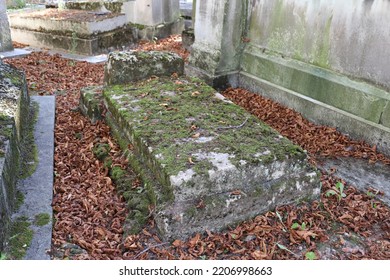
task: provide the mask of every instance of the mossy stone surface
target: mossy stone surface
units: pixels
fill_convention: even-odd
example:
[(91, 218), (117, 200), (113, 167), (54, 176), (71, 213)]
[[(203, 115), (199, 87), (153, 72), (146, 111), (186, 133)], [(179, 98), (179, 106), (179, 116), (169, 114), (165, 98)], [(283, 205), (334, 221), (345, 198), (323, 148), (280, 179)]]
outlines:
[[(103, 93), (110, 119), (134, 147), (134, 156), (144, 168), (150, 171), (157, 182), (151, 186), (152, 197), (156, 198), (156, 221), (163, 236), (167, 238), (185, 237), (197, 230), (208, 229), (217, 230), (251, 217), (280, 203), (290, 203), (305, 198), (316, 198), (319, 193), (319, 185), (318, 172), (306, 162), (306, 153), (298, 147), (240, 107), (225, 99), (212, 88), (197, 79), (184, 78), (155, 77), (130, 84), (106, 86)], [(201, 209), (195, 208), (200, 200), (206, 201), (205, 207)], [(183, 230), (183, 224), (190, 225), (187, 230)]]
[(184, 62), (182, 58), (175, 53), (152, 51), (118, 51), (109, 53), (108, 61), (105, 67), (105, 84), (109, 85), (124, 84), (139, 80), (146, 79), (153, 76), (158, 76), (165, 75), (169, 76), (174, 73), (182, 75), (184, 71)]

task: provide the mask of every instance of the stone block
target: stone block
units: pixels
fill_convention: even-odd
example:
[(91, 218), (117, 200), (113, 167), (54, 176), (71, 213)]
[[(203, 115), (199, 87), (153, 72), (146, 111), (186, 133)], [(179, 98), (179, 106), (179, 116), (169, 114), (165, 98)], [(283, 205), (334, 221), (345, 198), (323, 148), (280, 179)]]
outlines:
[(47, 9), (42, 11), (37, 11), (19, 14), (14, 14), (10, 16), (11, 30), (13, 38), (18, 42), (27, 44), (32, 46), (70, 51), (70, 52), (88, 55), (100, 54), (114, 48), (121, 48), (121, 47), (137, 41), (137, 35), (136, 28), (127, 22), (124, 14), (91, 12), (80, 10), (67, 10)]
[(94, 123), (98, 120), (102, 119), (103, 103), (102, 91), (102, 87), (98, 86), (93, 86), (95, 87), (90, 87), (82, 88), (81, 90), (80, 97), (79, 108), (83, 114), (89, 117), (92, 123)]
[(156, 78), (120, 85), (109, 85), (102, 90), (107, 109), (106, 116), (108, 122), (115, 131), (115, 135), (122, 135), (121, 141), (130, 142), (134, 148), (129, 159), (143, 177), (146, 192), (155, 204), (155, 220), (162, 237), (167, 240), (189, 238), (193, 233), (207, 230), (218, 231), (272, 209), (279, 205), (318, 198), (320, 191), (319, 174), (307, 161), (306, 153), (298, 147), (240, 107), (227, 100), (213, 89), (198, 79), (164, 77)]
[(184, 62), (182, 58), (175, 53), (151, 51), (150, 52), (140, 51), (131, 51), (127, 52), (112, 52), (109, 54), (108, 61), (105, 67), (105, 84), (109, 85), (120, 84), (124, 84), (139, 80), (146, 79), (152, 76), (169, 76), (175, 73), (182, 75), (184, 71)]
[(195, 36), (194, 31), (193, 29), (187, 29), (189, 30), (184, 30), (182, 33), (182, 44), (185, 49), (190, 50), (192, 45), (193, 44), (195, 40)]
[(244, 53), (242, 61), (242, 66), (243, 72), (267, 81), (279, 86), (293, 91), (357, 116), (374, 123), (379, 124), (384, 111), (387, 105), (390, 101), (390, 96), (388, 92), (379, 88), (364, 82), (354, 80), (333, 71), (312, 65), (289, 58), (269, 53), (260, 48), (253, 46), (249, 46)]

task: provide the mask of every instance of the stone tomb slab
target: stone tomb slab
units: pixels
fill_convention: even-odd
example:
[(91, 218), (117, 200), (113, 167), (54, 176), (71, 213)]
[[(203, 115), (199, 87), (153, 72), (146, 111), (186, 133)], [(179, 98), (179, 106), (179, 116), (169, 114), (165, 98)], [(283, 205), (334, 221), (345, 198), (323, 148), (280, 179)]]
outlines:
[(46, 9), (44, 10), (12, 14), (10, 18), (11, 32), (13, 40), (36, 47), (65, 50), (81, 54), (92, 55), (101, 53), (106, 51), (113, 47), (119, 47), (128, 44), (137, 40), (135, 28), (128, 24), (124, 14), (108, 12), (107, 13), (79, 10), (70, 10)]
[(121, 141), (131, 142), (133, 147), (131, 163), (136, 161), (135, 166), (141, 166), (141, 174), (148, 173), (152, 176), (143, 178), (149, 194), (155, 204), (155, 220), (163, 238), (168, 240), (189, 238), (194, 232), (217, 231), (251, 218), (266, 211), (273, 209), (278, 205), (293, 203), (303, 200), (318, 199), (320, 192), (319, 172), (307, 162), (307, 154), (300, 148), (240, 107), (227, 100), (220, 94), (200, 80), (184, 77), (153, 77), (148, 79), (120, 85), (113, 84), (105, 86), (103, 90), (104, 102), (107, 110), (105, 117), (117, 135), (122, 135)]

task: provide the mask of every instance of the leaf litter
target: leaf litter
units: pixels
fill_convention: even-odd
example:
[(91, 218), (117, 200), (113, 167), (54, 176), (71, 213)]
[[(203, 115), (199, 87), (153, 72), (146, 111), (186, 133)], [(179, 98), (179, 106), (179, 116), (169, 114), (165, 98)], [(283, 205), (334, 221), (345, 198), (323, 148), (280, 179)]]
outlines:
[[(322, 188), (320, 200), (296, 205), (284, 205), (219, 233), (209, 231), (198, 233), (187, 240), (176, 240), (171, 243), (162, 242), (159, 237), (152, 217), (139, 234), (125, 236), (123, 227), (127, 212), (125, 200), (118, 193), (103, 163), (94, 156), (92, 149), (96, 143), (107, 143), (110, 147), (109, 153), (115, 165), (132, 172), (118, 145), (110, 133), (109, 127), (101, 120), (93, 124), (77, 111), (80, 89), (92, 85), (100, 85), (103, 79), (103, 65), (69, 60), (57, 55), (50, 55), (46, 52), (35, 52), (25, 57), (4, 60), (25, 71), (30, 95), (56, 95), (55, 154), (55, 172), (53, 210), (55, 219), (51, 253), (53, 259), (228, 259), (236, 260), (279, 259), (390, 259), (390, 209), (376, 198), (381, 194), (363, 193), (324, 170), (321, 177)], [(390, 166), (390, 159), (362, 141), (353, 140), (338, 132), (335, 128), (316, 125), (306, 120), (298, 113), (275, 102), (243, 89), (230, 88), (223, 92), (225, 96), (255, 115), (285, 136), (308, 151), (311, 162), (315, 164), (320, 157), (350, 157), (367, 159), (367, 165), (378, 161)], [(180, 36), (173, 36), (156, 42), (142, 42), (137, 49), (174, 51), (187, 59), (188, 53), (181, 45)], [(328, 195), (342, 183), (344, 196), (339, 199), (337, 195)]]

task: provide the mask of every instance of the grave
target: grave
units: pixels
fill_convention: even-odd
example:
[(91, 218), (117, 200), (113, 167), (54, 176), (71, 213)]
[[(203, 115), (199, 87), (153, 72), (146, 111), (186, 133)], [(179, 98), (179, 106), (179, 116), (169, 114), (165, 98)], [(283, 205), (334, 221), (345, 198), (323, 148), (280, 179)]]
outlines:
[[(240, 107), (227, 100), (212, 88), (199, 79), (182, 76), (184, 63), (177, 55), (157, 52), (114, 52), (109, 55), (105, 70), (105, 87), (87, 87), (81, 92), (80, 107), (85, 114), (93, 116), (94, 120), (102, 117), (101, 112), (126, 153), (132, 166), (142, 177), (144, 184), (144, 191), (153, 207), (143, 206), (146, 215), (154, 208), (153, 215), (162, 237), (167, 240), (188, 238), (191, 234), (207, 230), (218, 231), (272, 209), (279, 205), (319, 198), (320, 189), (319, 174), (315, 168), (308, 163), (306, 152)], [(130, 198), (129, 207), (131, 211), (138, 212), (131, 217), (141, 216), (140, 198)]]
[(25, 134), (26, 126), (29, 122), (29, 98), (27, 91), (26, 83), (24, 74), (16, 69), (0, 61), (0, 252), (3, 249), (5, 240), (7, 236), (12, 213), (15, 208), (16, 190), (16, 185), (19, 172), (20, 158), (20, 144)]
[(15, 14), (10, 15), (11, 29), (12, 36), (15, 41), (36, 47), (65, 50), (75, 53), (90, 55), (100, 54), (107, 51), (111, 48), (116, 48), (136, 41), (136, 29), (132, 26), (127, 24), (125, 15), (118, 13), (106, 13), (92, 12), (81, 10), (69, 10), (46, 9), (42, 10)]
[(155, 1), (147, 1), (125, 0), (123, 1), (65, 1), (61, 2), (60, 8), (52, 8), (36, 11), (14, 13), (10, 15), (11, 32), (14, 41), (30, 45), (35, 47), (65, 50), (75, 53), (89, 55), (101, 54), (116, 49), (121, 49), (135, 43), (140, 39), (151, 39), (166, 37), (171, 34), (180, 33), (185, 26), (180, 15), (179, 3), (173, 0)]

